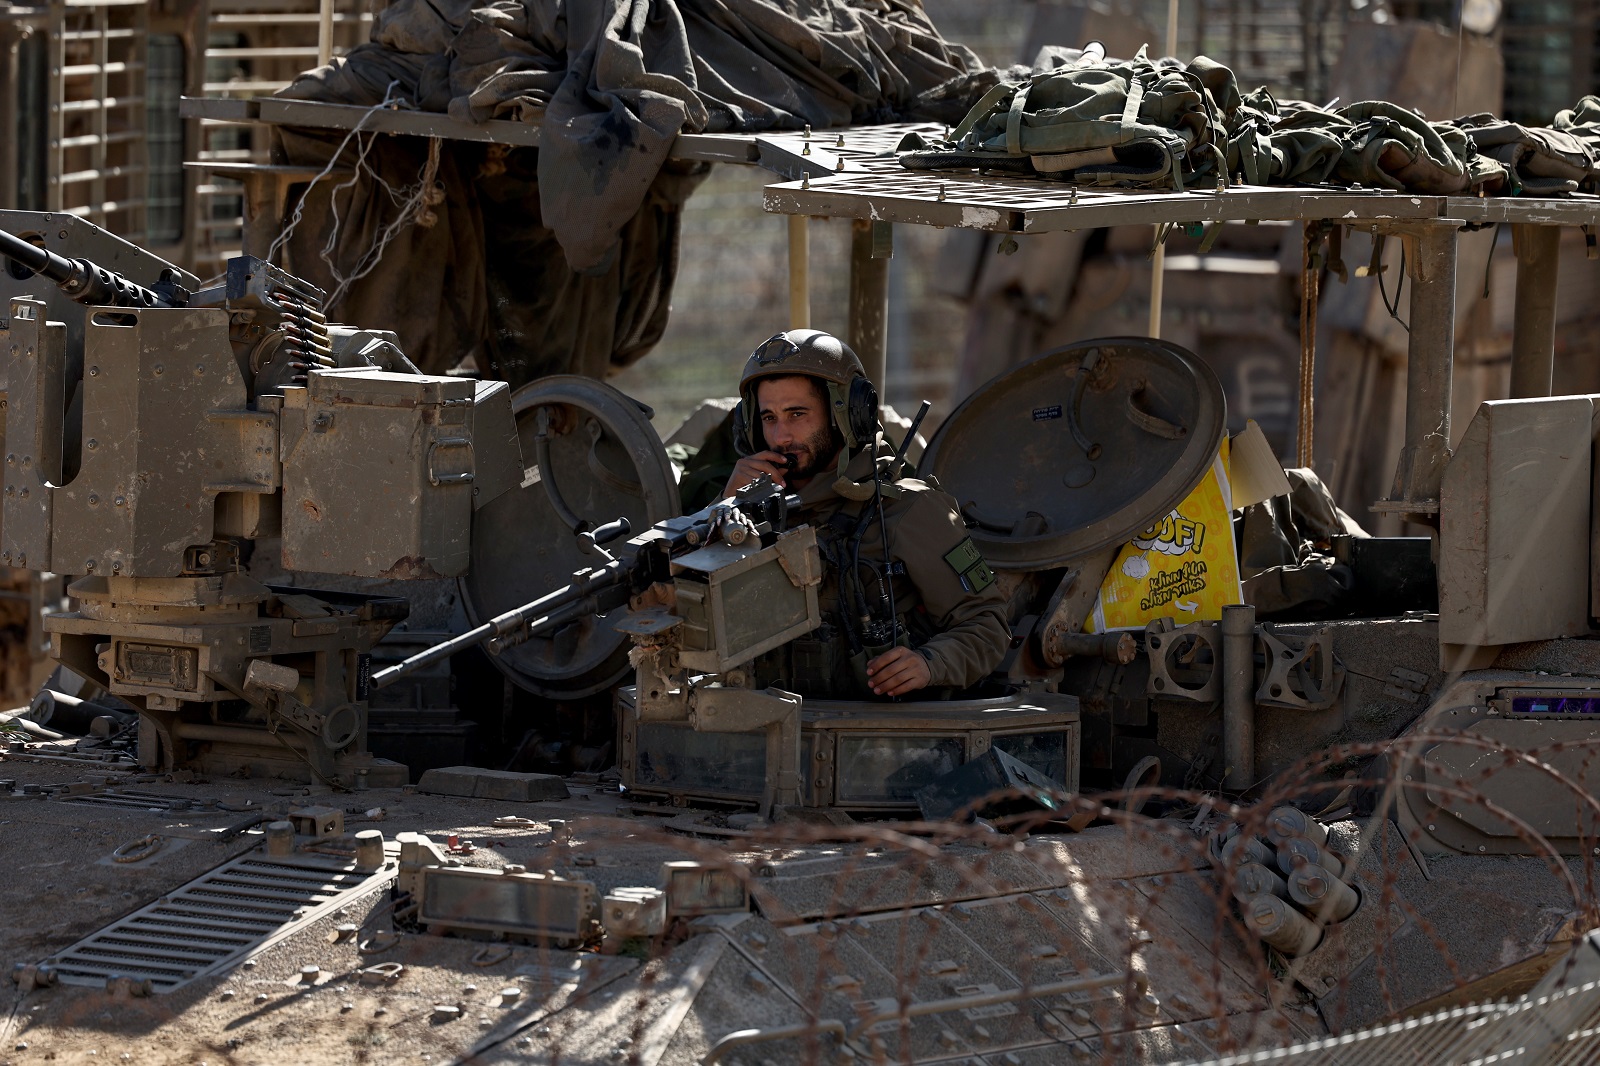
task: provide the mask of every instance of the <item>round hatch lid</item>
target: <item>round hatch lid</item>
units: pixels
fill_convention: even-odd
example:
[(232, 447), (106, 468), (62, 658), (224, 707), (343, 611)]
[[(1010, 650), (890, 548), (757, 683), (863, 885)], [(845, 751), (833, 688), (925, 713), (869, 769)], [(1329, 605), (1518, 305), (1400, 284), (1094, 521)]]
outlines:
[(1215, 373), (1195, 355), (1174, 344), (1151, 338), (1120, 337), (1088, 341), (1050, 351), (980, 387), (951, 414), (928, 447), (918, 470), (932, 474), (958, 502), (976, 545), (995, 568), (1020, 570), (1050, 568), (1128, 540), (1177, 506), (1201, 480), (1218, 450), (1226, 424), (1225, 396)]
[[(664, 446), (641, 405), (607, 384), (574, 374), (542, 378), (519, 389), (511, 398), (525, 470), (521, 485), (479, 509), (473, 524), (470, 568), (461, 581), (465, 607), (474, 625), (522, 605), (569, 583), (575, 570), (602, 565), (604, 559), (584, 553), (552, 497), (558, 497), (572, 515), (592, 527), (626, 516), (635, 536), (679, 512), (676, 484)], [(591, 616), (546, 636), (535, 637), (490, 658), (520, 687), (552, 699), (576, 698), (600, 691), (619, 681), (628, 671), (627, 638), (611, 629), (612, 616)], [(540, 431), (544, 431), (548, 455), (541, 461)]]

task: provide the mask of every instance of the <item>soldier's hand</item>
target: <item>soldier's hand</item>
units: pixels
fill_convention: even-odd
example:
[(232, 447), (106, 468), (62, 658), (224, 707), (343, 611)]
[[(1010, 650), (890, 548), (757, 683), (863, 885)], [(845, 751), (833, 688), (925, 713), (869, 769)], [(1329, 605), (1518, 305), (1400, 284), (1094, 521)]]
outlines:
[(895, 647), (867, 663), (868, 683), (876, 695), (899, 696), (927, 687), (931, 679), (930, 665), (927, 659), (917, 651), (903, 647)]
[(763, 474), (770, 476), (780, 486), (785, 485), (786, 459), (782, 453), (769, 450), (755, 453), (740, 459), (736, 464), (723, 493), (724, 498), (730, 497), (740, 489), (755, 481)]

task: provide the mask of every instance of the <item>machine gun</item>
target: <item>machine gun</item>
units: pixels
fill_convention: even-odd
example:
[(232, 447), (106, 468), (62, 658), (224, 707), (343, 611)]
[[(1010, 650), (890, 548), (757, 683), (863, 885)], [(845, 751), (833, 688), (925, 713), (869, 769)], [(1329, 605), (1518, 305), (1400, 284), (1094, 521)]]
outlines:
[(83, 258), (70, 259), (0, 229), (0, 254), (23, 268), (56, 283), (62, 291), (76, 301), (88, 305), (124, 307), (167, 307), (180, 305), (186, 295), (173, 284), (175, 273), (167, 275), (159, 288), (147, 288)]
[[(800, 696), (776, 689), (756, 690), (744, 666), (758, 656), (817, 628), (821, 622), (818, 595), (823, 571), (814, 527), (789, 523), (799, 499), (764, 476), (731, 497), (693, 515), (665, 520), (611, 552), (602, 546), (631, 532), (625, 518), (575, 534), (601, 565), (575, 572), (571, 583), (373, 675), (373, 687), (390, 685), (417, 669), (472, 646), (486, 644), (493, 653), (586, 616), (608, 614), (628, 604), (633, 608), (614, 625), (634, 641), (638, 713), (644, 721), (689, 722), (697, 731), (739, 733), (765, 729), (768, 736), (767, 778), (761, 809), (800, 803)], [(651, 596), (667, 585), (671, 594)], [(671, 608), (650, 601), (671, 600)]]
[[(405, 768), (365, 755), (368, 651), (409, 609), (401, 598), (264, 585), (243, 570), (252, 550), (276, 540), (283, 570), (387, 580), (457, 576), (467, 568), (474, 512), (517, 483), (523, 468), (506, 384), (417, 374), (391, 334), (328, 323), (320, 289), (260, 259), (236, 257), (219, 284), (207, 289), (178, 269), (77, 218), (0, 211), (0, 226), (27, 234), (0, 239), (11, 269), (0, 271), (0, 366), (3, 370), (4, 497), (0, 505), (0, 564), (78, 576), (69, 589), (80, 609), (47, 619), (55, 659), (141, 709), (140, 762), (153, 768), (302, 775), (376, 785), (406, 781)], [(115, 257), (129, 276), (97, 266)]]

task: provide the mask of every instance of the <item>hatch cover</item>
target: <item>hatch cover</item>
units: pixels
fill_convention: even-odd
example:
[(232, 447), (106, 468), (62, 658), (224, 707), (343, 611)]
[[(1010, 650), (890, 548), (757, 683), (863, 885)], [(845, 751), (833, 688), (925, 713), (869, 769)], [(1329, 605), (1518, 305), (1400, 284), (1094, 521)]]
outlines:
[(1043, 569), (1125, 542), (1177, 506), (1200, 481), (1214, 459), (1226, 426), (1225, 396), (1215, 373), (1199, 357), (1176, 345), (1158, 339), (1121, 337), (1088, 341), (1049, 351), (987, 383), (964, 401), (942, 425), (917, 466), (957, 499), (973, 540), (993, 567), (1005, 569)]
[[(568, 584), (574, 571), (603, 564), (602, 557), (586, 554), (553, 500), (559, 499), (572, 516), (594, 527), (626, 516), (636, 536), (657, 522), (680, 514), (672, 465), (644, 407), (609, 385), (578, 375), (558, 375), (531, 382), (513, 394), (512, 403), (525, 469), (521, 484), (485, 505), (474, 518), (470, 570), (461, 580), (464, 603), (474, 626)], [(612, 629), (611, 616), (586, 618), (502, 651), (492, 661), (519, 685), (548, 699), (578, 698), (610, 687), (628, 671), (627, 637)]]
[(397, 874), (393, 863), (374, 873), (358, 871), (351, 866), (312, 860), (290, 863), (268, 860), (258, 852), (236, 858), (63, 950), (39, 965), (54, 967), (59, 983), (99, 987), (118, 975), (151, 982), (153, 993), (168, 993), (194, 980), (226, 969), (311, 922), (369, 892), (385, 888)]

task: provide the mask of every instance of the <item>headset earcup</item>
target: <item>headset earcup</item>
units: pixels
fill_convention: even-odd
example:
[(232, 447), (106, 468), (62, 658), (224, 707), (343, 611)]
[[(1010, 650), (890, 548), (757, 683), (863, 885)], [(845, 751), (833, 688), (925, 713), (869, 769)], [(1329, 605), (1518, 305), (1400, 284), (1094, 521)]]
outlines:
[(879, 424), (878, 411), (878, 395), (872, 382), (864, 376), (851, 379), (847, 407), (850, 431), (858, 448), (866, 448), (874, 438)]
[(731, 429), (736, 453), (742, 458), (753, 454), (760, 449), (756, 447), (748, 415), (748, 406), (746, 400), (742, 399), (734, 407)]

